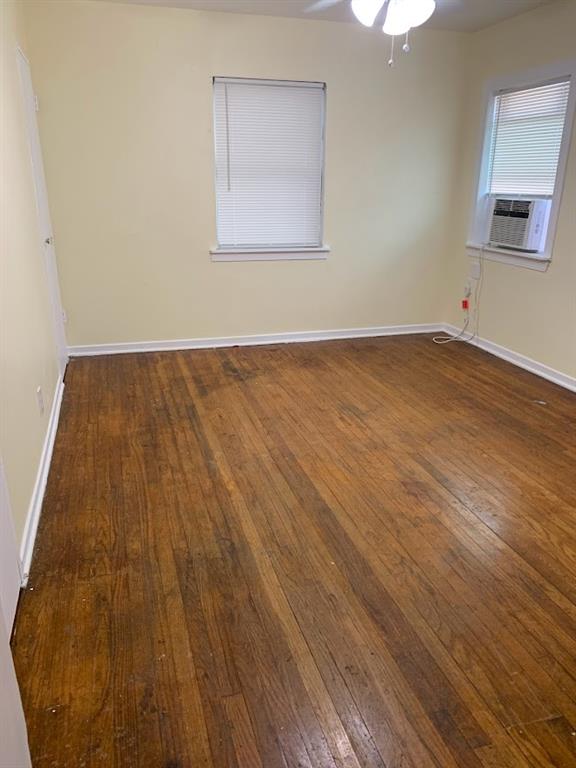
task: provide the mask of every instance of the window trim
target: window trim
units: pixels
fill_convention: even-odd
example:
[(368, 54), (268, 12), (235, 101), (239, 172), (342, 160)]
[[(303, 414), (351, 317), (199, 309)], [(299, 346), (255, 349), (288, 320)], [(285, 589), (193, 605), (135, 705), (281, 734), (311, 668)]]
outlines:
[[(494, 78), (487, 82), (484, 89), (483, 106), (484, 121), (480, 141), (475, 179), (473, 204), (468, 230), (467, 251), (471, 258), (482, 258), (512, 265), (545, 271), (551, 262), (562, 199), (576, 106), (576, 57), (545, 66)], [(551, 199), (551, 206), (544, 250), (540, 254), (525, 253), (489, 245), (483, 242), (486, 222), (482, 210), (487, 192), (495, 99), (498, 93), (505, 90), (517, 90), (533, 87), (559, 80), (570, 77), (570, 90), (558, 164), (554, 192)], [(518, 198), (531, 197), (526, 195), (518, 195)]]
[(211, 260), (223, 262), (232, 261), (252, 261), (327, 260), (327, 255), (331, 250), (328, 245), (324, 244), (320, 246), (300, 247), (234, 248), (218, 247), (210, 249)]
[(209, 250), (211, 261), (216, 262), (251, 261), (326, 260), (331, 250), (324, 240), (325, 218), (325, 192), (326, 136), (327, 83), (323, 81), (304, 81), (268, 78), (220, 76), (216, 75), (211, 78), (213, 122), (212, 136), (213, 140), (214, 184), (214, 203), (217, 218), (218, 212), (216, 169), (215, 114), (214, 103), (214, 87), (217, 82), (225, 82), (240, 84), (280, 85), (285, 87), (314, 88), (323, 91), (321, 121), (321, 155), (322, 159), (320, 181), (320, 236), (318, 245), (295, 246), (285, 245), (255, 246), (222, 246), (218, 244)]

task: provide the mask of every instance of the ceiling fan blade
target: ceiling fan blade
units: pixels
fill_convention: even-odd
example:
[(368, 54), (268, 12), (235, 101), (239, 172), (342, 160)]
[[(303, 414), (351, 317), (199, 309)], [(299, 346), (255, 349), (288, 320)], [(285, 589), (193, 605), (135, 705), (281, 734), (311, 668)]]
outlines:
[(317, 0), (305, 9), (305, 13), (314, 13), (322, 11), (327, 9), (338, 4), (344, 0)]

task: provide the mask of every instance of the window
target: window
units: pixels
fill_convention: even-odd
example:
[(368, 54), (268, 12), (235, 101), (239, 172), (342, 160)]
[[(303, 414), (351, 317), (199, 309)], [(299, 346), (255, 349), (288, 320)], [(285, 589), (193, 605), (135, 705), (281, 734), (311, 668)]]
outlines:
[(574, 90), (572, 86), (576, 73), (576, 67), (568, 67), (568, 71), (548, 77), (533, 74), (534, 80), (514, 83), (506, 82), (491, 88), (476, 202), (469, 247), (476, 252), (469, 254), (477, 257), (479, 251), (509, 253), (512, 258), (499, 260), (521, 263), (526, 259), (549, 262), (555, 232), (574, 109)]
[(536, 87), (499, 93), (495, 97), (490, 158), (489, 181), (489, 194), (502, 195), (553, 196), (563, 133), (567, 110), (570, 81), (566, 80)]
[(213, 251), (213, 258), (222, 253), (230, 258), (274, 258), (274, 253), (288, 253), (290, 258), (310, 258), (326, 252), (322, 242), (322, 221), (325, 84), (282, 81), (214, 78), (214, 114), (217, 234), (218, 248)]

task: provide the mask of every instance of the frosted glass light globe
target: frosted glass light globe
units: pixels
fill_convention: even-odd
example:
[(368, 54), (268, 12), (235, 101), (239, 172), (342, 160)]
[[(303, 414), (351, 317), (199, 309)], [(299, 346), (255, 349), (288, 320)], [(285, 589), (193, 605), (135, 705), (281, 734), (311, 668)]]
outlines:
[(404, 2), (408, 6), (407, 10), (410, 18), (411, 27), (417, 27), (424, 23), (431, 17), (435, 10), (436, 6), (435, 0), (408, 0)]
[(388, 8), (383, 30), (386, 34), (395, 36), (405, 34), (412, 28), (419, 26), (429, 19), (434, 12), (436, 5), (434, 0), (389, 0)]
[(368, 27), (373, 26), (376, 17), (384, 5), (385, 0), (352, 0), (351, 4), (352, 10), (357, 19), (364, 25)]
[(384, 33), (394, 36), (402, 35), (409, 31), (412, 25), (409, 10), (410, 3), (409, 0), (389, 0), (388, 8), (383, 28)]

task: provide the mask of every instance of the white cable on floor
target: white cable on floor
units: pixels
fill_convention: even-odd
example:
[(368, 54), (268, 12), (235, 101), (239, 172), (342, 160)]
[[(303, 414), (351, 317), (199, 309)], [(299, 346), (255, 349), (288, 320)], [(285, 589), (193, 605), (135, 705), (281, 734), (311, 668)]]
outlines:
[(479, 260), (480, 270), (480, 276), (476, 283), (476, 287), (474, 293), (474, 306), (473, 311), (474, 315), (474, 329), (470, 336), (466, 336), (470, 321), (470, 314), (468, 311), (464, 326), (457, 335), (441, 335), (433, 337), (432, 341), (436, 344), (445, 344), (458, 341), (469, 342), (477, 338), (479, 330), (480, 299), (483, 281), (483, 259), (481, 256)]
[(435, 344), (446, 344), (451, 342), (460, 341), (468, 341), (469, 339), (463, 337), (466, 332), (469, 324), (469, 318), (468, 316), (465, 323), (458, 335), (444, 335), (434, 336), (432, 340)]

